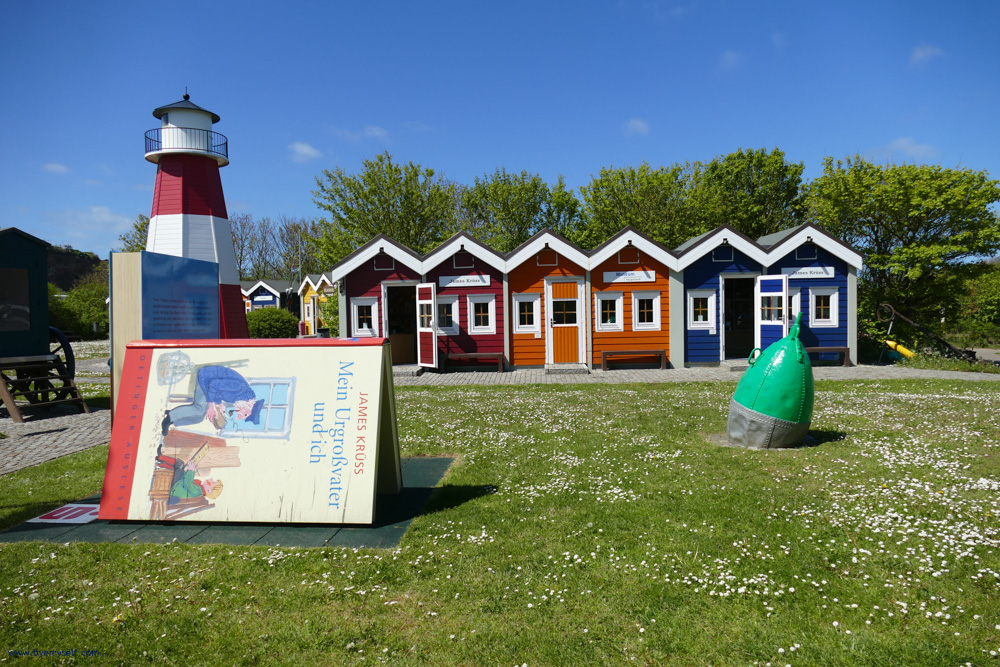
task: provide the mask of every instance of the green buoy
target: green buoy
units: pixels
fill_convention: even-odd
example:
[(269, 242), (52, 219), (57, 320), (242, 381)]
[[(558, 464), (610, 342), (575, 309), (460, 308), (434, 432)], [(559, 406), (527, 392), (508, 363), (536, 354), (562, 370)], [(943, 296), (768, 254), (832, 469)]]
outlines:
[(748, 368), (739, 382), (731, 401), (727, 427), (727, 432), (730, 443), (757, 449), (797, 447), (803, 443), (808, 433), (813, 410), (814, 392), (811, 362), (799, 336), (801, 312), (787, 336), (770, 346), (755, 358), (751, 352)]

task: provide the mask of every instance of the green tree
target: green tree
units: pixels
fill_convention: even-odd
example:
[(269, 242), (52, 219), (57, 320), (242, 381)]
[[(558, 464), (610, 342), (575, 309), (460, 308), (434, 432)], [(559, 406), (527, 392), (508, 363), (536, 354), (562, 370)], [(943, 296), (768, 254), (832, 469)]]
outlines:
[[(108, 334), (108, 307), (106, 301), (109, 294), (108, 277), (108, 267), (106, 262), (102, 262), (94, 271), (84, 277), (67, 293), (64, 303), (65, 308), (72, 314), (79, 328), (73, 332), (89, 339), (106, 338)], [(94, 327), (96, 323), (96, 332)]]
[(690, 208), (697, 210), (703, 228), (711, 229), (723, 224), (728, 224), (753, 239), (800, 224), (804, 221), (805, 189), (802, 182), (804, 163), (789, 163), (783, 152), (776, 148), (769, 153), (763, 149), (741, 150), (713, 160), (696, 173), (691, 185)]
[(977, 266), (977, 275), (965, 281), (964, 292), (960, 297), (958, 327), (967, 338), (966, 344), (983, 345), (994, 344), (1000, 340), (1000, 263), (982, 263)]
[(544, 228), (563, 233), (571, 232), (579, 217), (579, 204), (571, 191), (566, 190), (562, 176), (553, 190), (538, 174), (531, 175), (524, 171), (519, 174), (512, 174), (501, 168), (481, 179), (477, 178), (472, 186), (464, 189), (462, 195), (462, 205), (468, 217), (469, 233), (499, 252), (509, 252)]
[(687, 191), (693, 170), (691, 165), (676, 165), (654, 169), (647, 162), (638, 167), (604, 168), (588, 185), (580, 187), (585, 225), (572, 239), (587, 249), (596, 247), (625, 227), (630, 225), (668, 247), (675, 247), (692, 236), (704, 231), (698, 223), (693, 224), (689, 213)]
[(844, 160), (825, 159), (823, 174), (812, 182), (808, 197), (809, 215), (833, 234), (866, 254), (861, 281), (862, 315), (866, 309), (872, 315), (878, 302), (887, 301), (922, 324), (937, 322), (944, 307), (948, 317), (952, 317), (969, 271), (968, 261), (996, 253), (1000, 246), (1000, 220), (992, 208), (1000, 199), (1000, 187), (986, 172), (967, 169), (949, 169), (934, 165), (875, 165), (858, 156)]
[(133, 224), (129, 231), (119, 236), (118, 239), (122, 245), (115, 250), (122, 252), (136, 252), (145, 250), (150, 219), (145, 215), (139, 214)]
[(329, 217), (319, 222), (321, 234), (316, 243), (318, 258), (328, 267), (379, 234), (384, 234), (419, 252), (425, 252), (436, 246), (450, 233), (456, 230), (456, 206), (455, 185), (445, 180), (433, 170), (413, 163), (397, 164), (387, 151), (365, 162), (360, 174), (349, 174), (341, 168), (323, 171), (321, 176), (316, 178), (317, 189), (313, 191), (313, 200)]

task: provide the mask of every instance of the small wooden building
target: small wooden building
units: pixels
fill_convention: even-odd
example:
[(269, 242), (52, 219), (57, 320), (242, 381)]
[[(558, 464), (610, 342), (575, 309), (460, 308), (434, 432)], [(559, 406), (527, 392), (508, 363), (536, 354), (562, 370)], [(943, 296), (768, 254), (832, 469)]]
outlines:
[[(768, 337), (762, 331), (760, 347), (765, 347), (776, 340), (780, 331), (787, 332), (790, 321), (800, 312), (803, 316), (800, 331), (800, 339), (806, 348), (846, 348), (851, 363), (857, 364), (857, 274), (862, 266), (862, 257), (857, 251), (815, 225), (808, 223), (757, 239), (757, 244), (768, 252), (767, 273), (761, 280), (771, 282), (770, 292), (772, 297), (781, 296), (788, 305), (784, 328), (772, 325)], [(764, 302), (768, 290), (762, 288), (760, 313), (764, 313)]]
[(346, 257), (331, 270), (330, 278), (339, 288), (340, 337), (388, 337), (392, 346), (393, 364), (417, 364), (418, 325), (417, 320), (417, 287), (422, 281), (422, 256), (385, 235), (380, 235)]
[(759, 327), (755, 327), (755, 291), (767, 260), (767, 253), (754, 242), (729, 226), (725, 225), (692, 239), (677, 248), (679, 270), (683, 272), (684, 298), (684, 363), (689, 364), (716, 364), (725, 359), (746, 359), (758, 343)]
[[(434, 366), (460, 365), (465, 366), (484, 363), (496, 363), (474, 355), (501, 355), (499, 363), (504, 364), (507, 358), (505, 347), (507, 314), (504, 295), (506, 262), (502, 255), (463, 232), (454, 236), (423, 258), (422, 267), (429, 297), (435, 300), (431, 311), (437, 314), (433, 332), (429, 331), (423, 336), (433, 335), (436, 340)], [(425, 344), (421, 344), (422, 358), (427, 359)], [(417, 295), (424, 303), (427, 296)]]
[(280, 308), (285, 307), (290, 292), (294, 284), (290, 281), (280, 280), (260, 280), (256, 281), (240, 281), (246, 312), (267, 308)]
[[(671, 354), (672, 313), (682, 301), (683, 285), (677, 272), (677, 258), (671, 251), (630, 227), (625, 229), (591, 252), (589, 257), (592, 319), (591, 366), (601, 368), (603, 359), (614, 353), (616, 362), (669, 362)], [(639, 354), (622, 356), (625, 351), (658, 351), (663, 357)], [(676, 315), (679, 320), (684, 312), (677, 309)], [(677, 346), (682, 347), (683, 341), (677, 341)]]
[(303, 280), (298, 289), (298, 294), (300, 301), (301, 322), (303, 326), (303, 333), (307, 335), (315, 335), (318, 329), (323, 326), (319, 304), (326, 301), (331, 295), (333, 291), (333, 281), (325, 274), (309, 274)]
[(16, 228), (0, 229), (0, 357), (16, 357), (49, 354), (50, 345), (46, 250), (50, 244)]
[(586, 253), (562, 237), (548, 230), (543, 230), (513, 251), (507, 258), (507, 278), (510, 292), (511, 324), (509, 336), (510, 362), (516, 366), (541, 366), (555, 364), (586, 364), (588, 359), (590, 320), (588, 273), (589, 259)]

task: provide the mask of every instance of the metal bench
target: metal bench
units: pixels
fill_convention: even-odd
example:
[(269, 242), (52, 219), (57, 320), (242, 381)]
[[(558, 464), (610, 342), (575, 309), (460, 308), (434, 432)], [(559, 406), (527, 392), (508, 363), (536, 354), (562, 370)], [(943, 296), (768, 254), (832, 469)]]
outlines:
[(442, 361), (459, 360), (463, 359), (470, 360), (486, 360), (495, 359), (497, 363), (497, 369), (501, 374), (504, 370), (504, 356), (502, 352), (479, 353), (442, 353)]
[(843, 366), (848, 367), (852, 366), (850, 359), (850, 352), (849, 347), (829, 346), (824, 347), (806, 347), (805, 349), (807, 353), (812, 354), (835, 353), (841, 354), (843, 359)]
[(647, 356), (658, 356), (660, 360), (660, 369), (663, 370), (667, 368), (667, 359), (665, 350), (603, 350), (601, 353), (601, 371), (608, 371), (608, 361), (610, 357), (619, 356), (628, 356), (633, 357), (638, 356), (642, 357)]

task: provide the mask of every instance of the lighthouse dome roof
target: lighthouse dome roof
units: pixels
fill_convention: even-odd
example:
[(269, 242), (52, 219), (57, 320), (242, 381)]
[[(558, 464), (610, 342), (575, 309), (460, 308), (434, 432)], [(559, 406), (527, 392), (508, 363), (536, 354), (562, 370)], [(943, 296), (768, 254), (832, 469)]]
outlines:
[(174, 109), (178, 109), (200, 111), (211, 115), (212, 122), (216, 123), (220, 121), (220, 116), (191, 102), (189, 94), (185, 93), (182, 100), (177, 102), (156, 108), (153, 112), (153, 116), (158, 119), (161, 119), (163, 115)]

